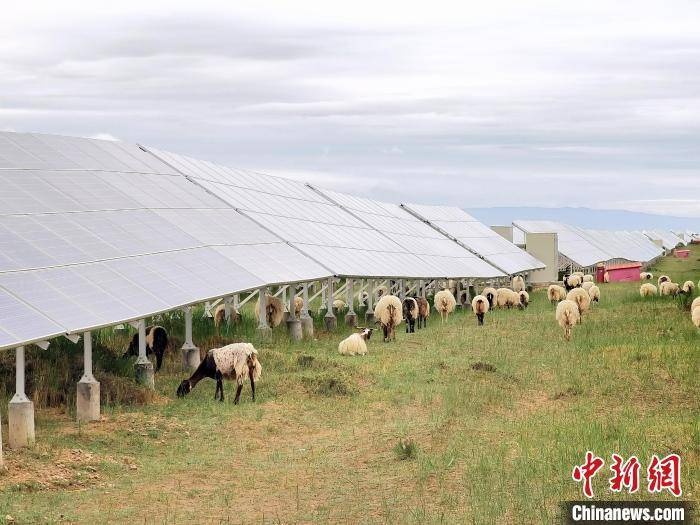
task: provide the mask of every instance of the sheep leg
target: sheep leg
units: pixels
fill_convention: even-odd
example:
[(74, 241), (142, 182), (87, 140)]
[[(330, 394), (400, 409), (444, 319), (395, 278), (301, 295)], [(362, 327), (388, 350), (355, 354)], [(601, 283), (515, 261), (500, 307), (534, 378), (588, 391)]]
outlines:
[(253, 369), (249, 369), (249, 378), (251, 386), (252, 394), (252, 400), (254, 403), (255, 399), (255, 388), (254, 375), (253, 377), (254, 372)]
[(240, 396), (242, 389), (243, 384), (238, 384), (234, 401), (234, 403), (236, 406), (239, 402)]
[(157, 372), (161, 369), (164, 351), (164, 349), (160, 348), (159, 349), (155, 349), (156, 359), (156, 367), (155, 372)]
[(223, 380), (221, 372), (217, 371), (215, 377), (216, 383), (215, 400), (224, 401)]

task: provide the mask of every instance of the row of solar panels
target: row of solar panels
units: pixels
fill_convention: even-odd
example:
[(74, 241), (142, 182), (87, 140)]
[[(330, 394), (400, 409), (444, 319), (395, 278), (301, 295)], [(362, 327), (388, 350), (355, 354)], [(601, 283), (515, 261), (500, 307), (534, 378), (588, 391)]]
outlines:
[(311, 281), (333, 276), (364, 278), (494, 278), (538, 268), (545, 265), (457, 208), (390, 204), (322, 190), (300, 182), (222, 166), (131, 144), (47, 135), (0, 133), (0, 349), (138, 319), (179, 307), (269, 285)]
[[(670, 250), (686, 243), (670, 232), (661, 230), (647, 231), (613, 231), (585, 229), (554, 221), (530, 220), (519, 220), (512, 222), (515, 228), (525, 233), (557, 233), (559, 253), (575, 264), (581, 267), (589, 267), (598, 263), (618, 259), (647, 263), (663, 255), (664, 250)], [(653, 239), (659, 239), (662, 243), (662, 247), (655, 243)]]

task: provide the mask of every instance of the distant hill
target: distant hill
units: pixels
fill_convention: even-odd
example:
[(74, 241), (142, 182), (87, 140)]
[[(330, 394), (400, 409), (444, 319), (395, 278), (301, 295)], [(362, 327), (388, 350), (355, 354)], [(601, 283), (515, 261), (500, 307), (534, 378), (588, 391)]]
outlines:
[(466, 211), (487, 225), (506, 225), (517, 219), (544, 220), (552, 220), (567, 223), (584, 228), (625, 230), (657, 228), (675, 230), (684, 230), (688, 229), (695, 232), (700, 232), (700, 218), (666, 216), (621, 210), (601, 210), (586, 208), (574, 208), (570, 207), (556, 208), (530, 207), (495, 207), (491, 208), (467, 208)]

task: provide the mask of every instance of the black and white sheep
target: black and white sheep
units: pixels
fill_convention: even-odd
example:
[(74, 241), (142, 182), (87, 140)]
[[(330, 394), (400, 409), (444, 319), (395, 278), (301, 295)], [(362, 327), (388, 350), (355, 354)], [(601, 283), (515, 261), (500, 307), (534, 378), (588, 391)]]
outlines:
[[(167, 332), (162, 326), (155, 325), (146, 328), (146, 352), (147, 356), (153, 353), (156, 355), (156, 366), (155, 371), (157, 372), (161, 369), (164, 354), (169, 345), (169, 340)], [(122, 357), (133, 356), (138, 356), (139, 342), (139, 336), (138, 331), (133, 337), (126, 351)]]
[(518, 307), (522, 309), (526, 308), (529, 304), (529, 295), (527, 291), (523, 290), (521, 290), (521, 291), (517, 293), (519, 300)]
[(492, 308), (494, 307), (497, 293), (496, 289), (492, 287), (488, 287), (484, 288), (481, 295), (485, 296), (487, 299), (489, 303), (489, 307)]
[(243, 384), (247, 375), (250, 381), (252, 393), (252, 400), (255, 401), (255, 382), (261, 378), (262, 367), (257, 356), (257, 350), (249, 343), (234, 343), (223, 347), (209, 350), (197, 369), (189, 378), (182, 381), (177, 390), (177, 397), (183, 397), (191, 392), (198, 382), (205, 378), (210, 378), (216, 380), (216, 388), (214, 398), (224, 402), (223, 379), (234, 380), (238, 383), (234, 403), (238, 404)]
[(690, 280), (686, 280), (681, 287), (681, 293), (688, 295), (692, 294), (694, 290), (695, 286), (694, 282)]
[(478, 326), (482, 326), (484, 323), (484, 316), (489, 310), (489, 302), (487, 298), (483, 295), (478, 295), (473, 298), (471, 305), (472, 305), (472, 309), (476, 316), (477, 320)]
[(568, 292), (573, 289), (581, 286), (583, 281), (581, 275), (575, 274), (565, 275), (563, 279), (565, 289)]
[(418, 305), (415, 299), (409, 297), (404, 299), (402, 306), (403, 313), (403, 317), (406, 323), (406, 333), (414, 333), (416, 321), (418, 317)]

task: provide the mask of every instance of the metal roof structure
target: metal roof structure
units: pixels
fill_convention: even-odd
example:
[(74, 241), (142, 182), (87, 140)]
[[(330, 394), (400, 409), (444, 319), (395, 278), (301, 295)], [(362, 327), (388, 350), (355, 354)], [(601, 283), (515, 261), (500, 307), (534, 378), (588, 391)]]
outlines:
[[(148, 150), (173, 168), (267, 230), (275, 234), (322, 266), (333, 275), (354, 278), (419, 278), (480, 277), (484, 272), (482, 267), (474, 267), (475, 275), (464, 275), (465, 268), (455, 269), (454, 265), (418, 256), (412, 251), (358, 218), (305, 183), (251, 171), (231, 168), (212, 163), (153, 149)], [(491, 270), (496, 276), (498, 270)]]
[(421, 259), (438, 267), (448, 276), (457, 277), (473, 277), (482, 278), (503, 277), (504, 273), (406, 211), (398, 205), (323, 189), (313, 188), (333, 203), (340, 206), (351, 214), (380, 232), (388, 238)]
[(589, 240), (612, 256), (630, 261), (648, 262), (653, 260), (664, 254), (662, 248), (658, 246), (644, 236), (640, 236), (631, 232), (621, 231), (595, 230), (587, 229), (582, 231), (588, 236)]
[(146, 151), (132, 144), (57, 136), (0, 132), (0, 184), (3, 189), (0, 211), (0, 349), (138, 319), (164, 311), (269, 284), (312, 280), (328, 276), (328, 271), (196, 185)]
[(401, 207), (439, 232), (451, 238), (473, 253), (504, 272), (510, 275), (531, 270), (544, 268), (545, 264), (503, 237), (458, 207), (411, 204), (401, 204)]

